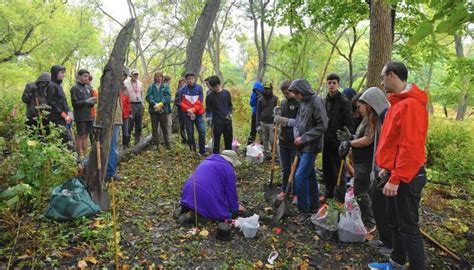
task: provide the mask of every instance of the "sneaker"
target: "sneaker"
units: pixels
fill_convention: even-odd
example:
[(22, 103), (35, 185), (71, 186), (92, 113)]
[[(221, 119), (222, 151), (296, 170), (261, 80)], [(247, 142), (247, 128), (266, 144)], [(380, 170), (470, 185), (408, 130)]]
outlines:
[(113, 176), (113, 180), (116, 181), (122, 181), (123, 179), (123, 177), (119, 175), (117, 175), (117, 174)]
[(293, 222), (297, 223), (295, 224), (299, 224), (301, 225), (305, 223), (309, 219), (311, 215), (308, 213), (301, 213), (293, 219)]
[(292, 204), (295, 205), (296, 205), (298, 200), (296, 194), (294, 197), (293, 195)]
[(369, 268), (373, 270), (403, 270), (407, 269), (405, 265), (402, 265), (398, 264), (391, 259), (390, 258), (389, 262), (379, 263), (378, 262), (370, 263), (368, 265)]
[(375, 240), (371, 240), (367, 242), (368, 245), (376, 248), (379, 248), (384, 246), (384, 243), (381, 241), (377, 239), (378, 240), (373, 239)]
[(392, 249), (386, 246), (383, 246), (379, 248), (378, 251), (381, 254), (385, 256), (390, 257), (391, 253), (392, 253)]
[(279, 201), (280, 200), (284, 200), (286, 196), (286, 193), (284, 192), (280, 192), (277, 197)]

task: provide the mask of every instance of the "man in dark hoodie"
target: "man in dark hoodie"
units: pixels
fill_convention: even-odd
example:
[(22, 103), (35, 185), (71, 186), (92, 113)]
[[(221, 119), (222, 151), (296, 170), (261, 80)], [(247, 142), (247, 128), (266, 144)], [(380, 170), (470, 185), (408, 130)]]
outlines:
[(347, 98), (338, 91), (340, 80), (339, 76), (336, 74), (331, 74), (327, 76), (327, 83), (328, 93), (325, 99), (325, 105), (326, 113), (329, 119), (328, 126), (324, 136), (323, 159), (323, 176), (326, 188), (325, 195), (320, 197), (320, 202), (324, 203), (327, 198), (331, 198), (335, 195), (337, 200), (342, 203), (344, 202), (346, 187), (344, 176), (343, 178), (342, 176), (341, 183), (335, 192), (338, 175), (338, 173), (342, 158), (339, 154), (338, 150), (340, 142), (337, 138), (337, 130), (343, 130), (346, 126), (351, 132), (353, 128), (351, 110), (351, 103)]
[(296, 217), (294, 221), (299, 224), (303, 224), (310, 216), (312, 212), (317, 211), (319, 207), (319, 203), (318, 199), (319, 193), (315, 170), (315, 164), (316, 156), (322, 149), (322, 142), (323, 136), (328, 126), (328, 120), (322, 100), (315, 94), (310, 85), (305, 79), (296, 79), (291, 84), (289, 88), (295, 95), (296, 99), (300, 101), (298, 113), (296, 117), (296, 123), (293, 129), (295, 141), (294, 142), (300, 155), (299, 163), (295, 175), (295, 180), (297, 200), (297, 204), (300, 214)]
[[(47, 104), (51, 107), (49, 116), (48, 117), (50, 122), (54, 123), (57, 126), (65, 127), (74, 120), (69, 116), (69, 108), (67, 103), (67, 99), (63, 89), (61, 85), (65, 75), (66, 68), (62, 66), (58, 65), (53, 65), (51, 68), (51, 80), (48, 86), (47, 91)], [(66, 129), (62, 134), (62, 139), (63, 143), (68, 144), (70, 149), (73, 149), (71, 142), (72, 140)]]
[(262, 140), (262, 145), (264, 146), (266, 158), (270, 158), (272, 153), (273, 149), (272, 150), (274, 140), (273, 135), (274, 130), (273, 115), (273, 111), (276, 106), (278, 102), (278, 98), (273, 94), (273, 87), (271, 82), (264, 82), (264, 92), (262, 96), (258, 101), (257, 106), (256, 120), (257, 126), (257, 131), (261, 134)]
[(45, 130), (40, 130), (39, 134), (43, 136), (49, 134), (49, 128), (48, 130), (49, 121), (45, 116), (43, 111), (47, 108), (47, 88), (51, 77), (49, 73), (45, 72), (38, 77), (36, 81), (26, 84), (22, 97), (22, 101), (26, 104), (27, 108), (26, 113), (27, 118), (26, 125), (32, 128), (40, 128)]
[[(291, 169), (291, 165), (297, 153), (296, 145), (294, 143), (293, 127), (296, 123), (296, 118), (299, 106), (299, 101), (295, 97), (294, 93), (288, 90), (288, 89), (291, 84), (291, 80), (285, 80), (280, 84), (280, 88), (285, 98), (281, 104), (281, 109), (275, 110), (274, 122), (282, 127), (279, 136), (279, 151), (282, 170), (282, 192), (278, 195), (279, 199), (284, 199), (289, 176)], [(293, 196), (294, 204), (297, 200), (297, 196)], [(292, 190), (295, 195), (294, 181), (293, 183)]]
[(97, 98), (92, 96), (91, 90), (87, 84), (89, 80), (90, 72), (84, 69), (80, 69), (78, 72), (78, 75), (76, 83), (70, 90), (71, 98), (72, 105), (74, 109), (74, 118), (76, 123), (77, 135), (75, 139), (76, 145), (76, 149), (78, 153), (78, 160), (83, 160), (84, 156), (87, 152), (88, 144), (88, 137), (91, 133), (93, 124), (92, 109), (97, 102)]

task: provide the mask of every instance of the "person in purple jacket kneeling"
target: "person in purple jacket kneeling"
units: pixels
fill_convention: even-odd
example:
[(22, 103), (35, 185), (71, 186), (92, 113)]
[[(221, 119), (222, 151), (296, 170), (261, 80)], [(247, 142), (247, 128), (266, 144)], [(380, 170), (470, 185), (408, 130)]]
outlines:
[(236, 174), (233, 168), (242, 164), (237, 158), (237, 153), (232, 150), (225, 150), (218, 154), (214, 154), (208, 157), (199, 164), (193, 174), (191, 174), (184, 184), (182, 191), (181, 208), (178, 219), (179, 223), (194, 220), (193, 211), (197, 211), (198, 215), (206, 219), (213, 220), (223, 221), (227, 219), (231, 219), (234, 214), (245, 211), (245, 208), (239, 204), (236, 185)]

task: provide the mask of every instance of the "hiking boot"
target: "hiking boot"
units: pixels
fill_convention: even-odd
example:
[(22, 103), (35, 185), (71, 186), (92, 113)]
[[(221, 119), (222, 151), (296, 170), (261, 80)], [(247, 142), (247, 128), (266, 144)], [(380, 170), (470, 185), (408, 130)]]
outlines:
[(374, 240), (376, 239), (372, 240), (371, 240), (367, 242), (368, 245), (376, 248), (379, 248), (384, 246), (384, 243), (382, 241), (378, 240)]
[(308, 213), (301, 213), (293, 219), (293, 223), (294, 222), (297, 224), (301, 225), (305, 223), (309, 219), (311, 215)]
[(322, 205), (326, 203), (327, 201), (327, 197), (323, 196), (320, 196), (319, 199), (320, 205)]
[(383, 246), (379, 248), (378, 251), (381, 254), (385, 256), (390, 257), (391, 253), (392, 253), (392, 249), (386, 246)]

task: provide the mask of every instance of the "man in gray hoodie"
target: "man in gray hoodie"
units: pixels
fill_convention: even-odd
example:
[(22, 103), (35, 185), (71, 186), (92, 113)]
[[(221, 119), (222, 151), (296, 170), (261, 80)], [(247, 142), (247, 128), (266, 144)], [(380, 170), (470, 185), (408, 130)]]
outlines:
[[(42, 128), (46, 129), (46, 134), (43, 134), (44, 131), (39, 131), (42, 136), (50, 133), (48, 128), (49, 122), (44, 113), (44, 111), (47, 107), (47, 94), (46, 90), (49, 84), (51, 77), (49, 73), (45, 72), (39, 76), (35, 82), (27, 83), (24, 90), (22, 97), (22, 101), (26, 104), (26, 116), (28, 120), (26, 121), (26, 125), (33, 128)], [(41, 121), (41, 124), (38, 122)]]
[(321, 152), (323, 136), (328, 126), (328, 118), (322, 100), (315, 94), (310, 85), (305, 79), (296, 79), (291, 84), (289, 88), (295, 95), (296, 99), (300, 100), (300, 105), (298, 113), (296, 117), (296, 123), (293, 129), (295, 141), (300, 159), (295, 175), (296, 193), (298, 200), (297, 204), (301, 214), (297, 216), (294, 221), (299, 224), (303, 224), (308, 219), (312, 212), (317, 211), (319, 207), (319, 192), (314, 165), (317, 153)]

